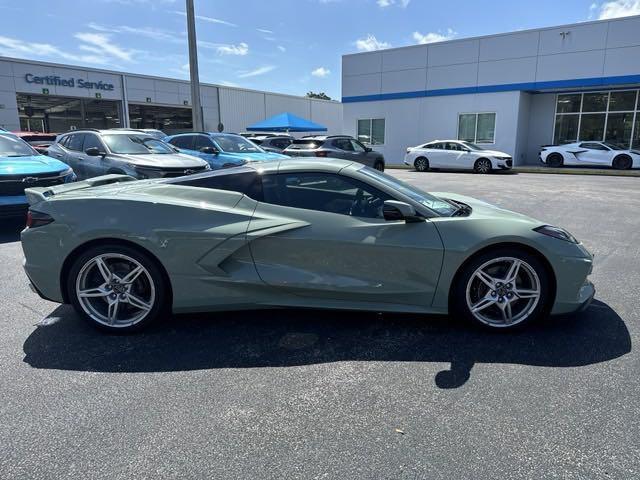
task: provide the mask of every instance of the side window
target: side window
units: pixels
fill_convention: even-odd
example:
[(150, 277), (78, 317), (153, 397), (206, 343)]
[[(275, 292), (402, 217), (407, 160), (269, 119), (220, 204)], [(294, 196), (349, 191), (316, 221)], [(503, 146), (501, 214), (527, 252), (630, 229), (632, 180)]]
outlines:
[(97, 147), (101, 152), (106, 150), (102, 142), (98, 136), (94, 134), (85, 134), (84, 144), (83, 147), (83, 151), (85, 151), (89, 148), (93, 147)]
[(256, 171), (243, 172), (231, 174), (226, 173), (218, 175), (209, 175), (199, 178), (194, 178), (186, 180), (179, 180), (172, 182), (181, 185), (213, 189), (232, 191), (242, 193), (255, 200), (261, 200), (262, 196), (262, 184), (260, 177)]
[(335, 147), (344, 151), (353, 151), (353, 147), (349, 139), (337, 139), (332, 142), (334, 147)]
[(58, 143), (64, 147), (66, 147), (67, 144), (69, 140), (70, 136), (71, 135), (66, 135), (60, 139)]
[(193, 141), (193, 135), (182, 135), (171, 139), (169, 143), (173, 145), (178, 148), (185, 149), (192, 149)]
[(70, 150), (77, 151), (83, 151), (83, 143), (85, 135), (84, 133), (77, 133), (71, 135), (68, 141), (65, 146)]
[(383, 205), (385, 200), (392, 199), (389, 195), (362, 182), (341, 175), (315, 172), (303, 173), (297, 172), (263, 176), (263, 202), (290, 207), (367, 218), (383, 218)]
[(608, 149), (602, 145), (597, 143), (584, 143), (580, 144), (580, 148), (582, 148), (594, 150), (608, 151)]
[(195, 135), (194, 151), (195, 150), (200, 150), (201, 148), (208, 147), (214, 147), (213, 143), (210, 139), (210, 138), (204, 135)]
[(353, 150), (358, 153), (364, 153), (365, 151), (364, 147), (359, 143), (353, 140), (350, 140)]

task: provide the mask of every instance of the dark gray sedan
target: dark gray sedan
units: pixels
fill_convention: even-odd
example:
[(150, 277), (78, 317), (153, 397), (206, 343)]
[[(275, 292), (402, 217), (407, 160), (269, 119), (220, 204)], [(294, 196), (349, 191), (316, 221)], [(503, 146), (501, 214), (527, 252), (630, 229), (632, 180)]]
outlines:
[(290, 146), (285, 149), (282, 153), (292, 157), (312, 157), (339, 158), (357, 162), (371, 167), (384, 172), (385, 164), (384, 156), (380, 153), (375, 151), (349, 136), (340, 135), (330, 136), (322, 135), (320, 136), (310, 136), (295, 140)]

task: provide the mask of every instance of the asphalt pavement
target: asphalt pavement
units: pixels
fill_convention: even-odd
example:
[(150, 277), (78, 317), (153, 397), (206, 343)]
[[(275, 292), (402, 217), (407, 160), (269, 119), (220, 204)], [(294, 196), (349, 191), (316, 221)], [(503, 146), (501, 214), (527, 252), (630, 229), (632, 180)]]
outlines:
[(452, 318), (408, 315), (281, 310), (179, 316), (132, 336), (105, 335), (84, 324), (69, 307), (40, 300), (28, 287), (21, 265), (20, 225), (1, 221), (0, 236), (0, 477), (4, 479), (129, 478), (322, 479), (430, 479), (497, 478), (628, 479), (640, 477), (640, 358), (636, 345), (640, 340), (640, 183), (639, 178), (524, 174), (420, 173), (396, 170), (390, 173), (431, 191), (455, 192), (473, 196), (568, 229), (596, 255), (592, 279), (597, 289), (596, 301), (581, 315), (550, 318), (520, 333), (488, 333), (471, 329)]

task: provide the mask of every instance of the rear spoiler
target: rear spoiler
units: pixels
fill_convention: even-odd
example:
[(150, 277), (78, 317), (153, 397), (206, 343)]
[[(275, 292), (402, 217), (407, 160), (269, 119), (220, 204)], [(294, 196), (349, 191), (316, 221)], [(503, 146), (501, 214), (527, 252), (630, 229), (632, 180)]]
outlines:
[(136, 181), (134, 177), (128, 175), (114, 174), (110, 174), (78, 182), (69, 183), (55, 186), (30, 188), (25, 189), (25, 194), (30, 206), (35, 205), (43, 201), (45, 201), (58, 194), (94, 187), (123, 182)]

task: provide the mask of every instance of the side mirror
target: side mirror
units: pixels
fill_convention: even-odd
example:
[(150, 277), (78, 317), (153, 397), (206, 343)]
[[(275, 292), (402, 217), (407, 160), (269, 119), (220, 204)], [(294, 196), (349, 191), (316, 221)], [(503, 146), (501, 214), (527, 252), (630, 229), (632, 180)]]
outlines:
[(392, 221), (398, 221), (403, 220), (407, 223), (415, 223), (424, 221), (424, 217), (419, 217), (414, 207), (404, 202), (392, 200), (388, 200), (384, 202), (383, 213), (385, 220)]
[(364, 149), (365, 147), (365, 152), (367, 152), (368, 153), (373, 151), (374, 150), (370, 147), (366, 147), (365, 145)]
[(90, 147), (85, 150), (85, 154), (89, 156), (103, 156), (106, 154), (105, 153), (100, 151), (98, 147)]
[(200, 148), (199, 152), (206, 154), (218, 154), (219, 152), (217, 148), (209, 146), (207, 146)]

